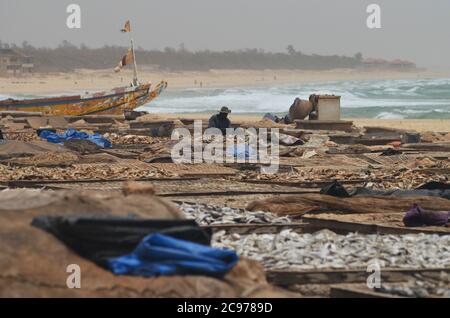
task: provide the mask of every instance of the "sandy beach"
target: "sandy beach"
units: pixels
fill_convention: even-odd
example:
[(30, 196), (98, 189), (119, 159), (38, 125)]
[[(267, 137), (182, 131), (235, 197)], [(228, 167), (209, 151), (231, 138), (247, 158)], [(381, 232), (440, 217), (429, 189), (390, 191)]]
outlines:
[[(364, 71), (346, 69), (325, 71), (277, 70), (212, 70), (205, 72), (164, 72), (149, 70), (144, 68), (139, 74), (142, 81), (147, 80), (156, 83), (160, 80), (167, 80), (169, 84), (168, 90), (176, 90), (193, 88), (200, 89), (200, 84), (204, 88), (224, 88), (258, 86), (284, 85), (304, 83), (349, 80), (384, 80), (441, 78), (450, 77), (450, 74), (424, 71), (420, 72)], [(11, 78), (0, 78), (0, 95), (32, 95), (36, 96), (57, 95), (84, 92), (91, 92), (105, 90), (126, 85), (132, 76), (132, 72), (128, 70), (116, 74), (111, 70), (83, 70), (70, 73), (36, 74), (27, 77)], [(444, 119), (359, 119), (352, 119), (357, 126), (379, 126), (392, 127), (422, 131), (435, 131), (446, 132), (450, 131), (450, 120)], [(184, 113), (179, 115), (171, 114), (158, 114), (158, 116), (170, 118), (181, 117), (189, 118), (208, 119), (211, 114), (207, 113)], [(250, 114), (231, 114), (231, 120), (251, 122), (260, 120), (262, 115)], [(234, 105), (229, 105), (232, 109)]]
[[(296, 137), (284, 134), (274, 174), (263, 173), (263, 163), (219, 163), (198, 162), (179, 163), (172, 161), (173, 143), (170, 138), (174, 127), (193, 128), (191, 121), (172, 121), (177, 118), (207, 120), (216, 110), (197, 112), (188, 106), (181, 108), (192, 112), (159, 113), (150, 106), (146, 109), (151, 113), (132, 120), (123, 116), (83, 116), (47, 117), (37, 113), (2, 114), (0, 121), (7, 140), (0, 141), (0, 254), (6, 261), (0, 263), (0, 271), (12, 274), (6, 278), (0, 277), (0, 297), (125, 297), (260, 297), (335, 297), (336, 277), (345, 277), (353, 286), (361, 282), (353, 277), (358, 269), (363, 273), (376, 256), (389, 261), (387, 268), (415, 273), (441, 266), (439, 276), (450, 271), (446, 252), (449, 245), (449, 228), (431, 223), (421, 228), (413, 228), (404, 221), (404, 214), (418, 203), (427, 211), (449, 211), (448, 190), (426, 190), (426, 196), (416, 188), (432, 185), (448, 189), (450, 165), (450, 135), (435, 132), (450, 132), (450, 120), (432, 119), (352, 119), (356, 126), (373, 126), (405, 129), (420, 132), (421, 142), (409, 141), (415, 137), (394, 129), (382, 135), (362, 129), (353, 129), (347, 132), (330, 130), (300, 131)], [(142, 228), (150, 221), (168, 221), (166, 229), (180, 232), (187, 227), (172, 224), (189, 224), (189, 232), (181, 236), (184, 241), (192, 241), (192, 230), (208, 240), (200, 242), (213, 248), (234, 251), (239, 261), (221, 278), (198, 275), (160, 276), (149, 281), (147, 277), (123, 277), (94, 263), (101, 261), (74, 248), (44, 225), (55, 219), (62, 224), (75, 224), (68, 229), (77, 235), (76, 247), (98, 242), (110, 248), (119, 244), (103, 243), (136, 236), (129, 250), (116, 252), (118, 257), (134, 251), (155, 230)], [(232, 71), (211, 73), (184, 73), (176, 74), (142, 73), (141, 78), (168, 79), (173, 90), (198, 86), (203, 81), (203, 87), (234, 87), (249, 85), (274, 85), (272, 81), (289, 83), (366, 78), (416, 78), (425, 74), (339, 73), (304, 73), (283, 71), (269, 82), (269, 72)], [(8, 80), (1, 78), (1, 94), (30, 96), (108, 89), (125, 84), (128, 74), (123, 83), (110, 73), (82, 72)], [(280, 127), (269, 121), (261, 122), (261, 114), (240, 112), (237, 99), (228, 105), (233, 111), (230, 116), (231, 121), (244, 127)], [(75, 290), (65, 287), (66, 264), (77, 264), (90, 273), (83, 277), (83, 284), (94, 287)], [(43, 124), (60, 132), (73, 128), (85, 132), (76, 138), (35, 133)], [(301, 285), (286, 285), (281, 279), (291, 273), (305, 275)], [(437, 289), (435, 281), (427, 278), (431, 297), (443, 297), (448, 285)], [(350, 190), (361, 189), (365, 195), (335, 196), (332, 189), (336, 187)], [(340, 247), (324, 258), (318, 252), (330, 244)], [(404, 289), (420, 288), (411, 295), (423, 296), (422, 286), (408, 285)], [(192, 149), (207, 149), (210, 144), (204, 140)], [(299, 251), (308, 257), (291, 256), (291, 251)], [(393, 190), (413, 194), (392, 196)], [(309, 282), (311, 278), (323, 287), (317, 288)], [(85, 139), (96, 133), (95, 143)], [(268, 280), (267, 272), (280, 273)], [(378, 237), (385, 234), (385, 238), (381, 247)], [(28, 288), (33, 281), (40, 288)], [(376, 296), (392, 296), (389, 291)], [(145, 232), (136, 237), (138, 228)], [(54, 137), (64, 141), (54, 144)], [(417, 262), (411, 255), (426, 261)]]
[[(358, 127), (374, 126), (410, 130), (414, 130), (420, 132), (426, 132), (430, 131), (439, 132), (450, 132), (450, 120), (446, 119), (376, 119), (354, 118), (344, 118), (344, 120), (349, 120), (353, 121), (354, 125)], [(205, 113), (187, 113), (180, 115), (167, 113), (169, 114), (157, 114), (158, 118), (166, 118), (175, 119), (186, 118), (202, 120), (204, 121), (208, 120), (211, 114)], [(247, 114), (231, 114), (229, 118), (233, 122), (237, 122), (254, 123), (262, 120), (261, 115)]]
[[(371, 71), (344, 69), (325, 71), (281, 70), (214, 70), (198, 72), (167, 72), (146, 70), (145, 66), (138, 74), (142, 82), (149, 81), (155, 84), (161, 80), (168, 81), (170, 89), (200, 88), (200, 84), (204, 88), (220, 88), (229, 87), (283, 85), (305, 83), (324, 82), (346, 80), (383, 80), (439, 78), (450, 77), (450, 73), (430, 72), (426, 71), (414, 72)], [(103, 90), (128, 85), (133, 73), (129, 69), (117, 74), (110, 70), (87, 70), (83, 69), (70, 73), (35, 74), (26, 77), (10, 78), (0, 77), (0, 94), (6, 95), (11, 94), (38, 94), (38, 95), (67, 93), (72, 92)]]

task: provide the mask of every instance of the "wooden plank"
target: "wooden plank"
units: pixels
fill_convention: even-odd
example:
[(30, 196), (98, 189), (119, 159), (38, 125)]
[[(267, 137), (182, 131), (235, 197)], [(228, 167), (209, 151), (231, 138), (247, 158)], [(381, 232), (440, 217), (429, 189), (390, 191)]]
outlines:
[[(332, 183), (330, 180), (318, 181), (283, 181), (261, 180), (257, 180), (247, 179), (245, 180), (238, 180), (239, 182), (259, 184), (277, 185), (284, 186), (292, 187), (307, 188), (321, 188)], [(342, 184), (356, 184), (365, 183), (369, 182), (374, 183), (388, 182), (395, 181), (394, 179), (356, 179), (352, 180), (338, 180)]]
[(230, 224), (210, 225), (202, 226), (203, 228), (210, 229), (214, 232), (224, 230), (229, 233), (236, 233), (241, 235), (254, 234), (276, 234), (282, 231), (282, 230), (289, 229), (297, 233), (304, 233), (309, 232), (309, 225), (305, 223), (291, 223), (289, 224)]
[(234, 176), (237, 174), (233, 172), (225, 173), (210, 173), (206, 172), (208, 173), (191, 173), (181, 174), (179, 175), (188, 177), (205, 178), (218, 178)]
[(114, 123), (115, 121), (122, 122), (125, 120), (124, 115), (80, 115), (78, 116), (67, 116), (63, 117), (70, 123), (75, 122), (82, 119), (88, 123), (95, 123), (93, 124), (102, 123)]
[(356, 286), (346, 285), (341, 286), (339, 285), (332, 286), (330, 289), (330, 297), (333, 298), (404, 298), (400, 296), (377, 292), (374, 289), (373, 291), (367, 288), (367, 286), (365, 290), (363, 285), (357, 284)]
[(442, 142), (440, 143), (422, 143), (408, 144), (404, 144), (402, 145), (402, 149), (407, 149), (419, 151), (431, 151), (446, 152), (450, 151), (450, 143), (446, 143)]
[(39, 112), (35, 112), (21, 111), (0, 111), (0, 117), (9, 117), (7, 116), (16, 117), (41, 117), (43, 113)]
[(355, 232), (366, 234), (395, 234), (399, 235), (404, 234), (421, 234), (426, 233), (426, 234), (449, 235), (449, 232), (445, 231), (433, 230), (429, 230), (421, 228), (414, 228), (391, 226), (368, 223), (349, 222), (345, 221), (337, 220), (323, 219), (315, 217), (311, 217), (303, 216), (302, 221), (309, 223), (311, 227), (314, 227), (318, 230), (324, 229), (328, 229), (340, 234), (345, 234)]
[(295, 120), (296, 126), (297, 129), (318, 130), (325, 130), (344, 131), (348, 132), (352, 131), (353, 122), (351, 121), (338, 120), (332, 121), (334, 120)]
[(281, 191), (276, 190), (272, 191), (219, 191), (197, 192), (184, 192), (160, 193), (157, 195), (168, 197), (191, 196), (230, 196), (249, 195), (266, 194), (270, 195), (299, 194), (317, 193), (317, 191), (306, 190), (300, 191)]
[[(272, 270), (266, 271), (267, 278), (270, 283), (280, 286), (286, 286), (298, 284), (331, 284), (354, 283), (362, 283), (367, 281), (368, 275), (371, 275), (365, 269), (335, 269), (313, 270), (290, 271), (282, 270)], [(419, 268), (382, 268), (381, 273), (380, 271), (382, 281), (387, 282), (398, 282), (405, 281), (405, 275), (436, 273), (445, 272), (450, 274), (450, 267), (448, 268), (425, 269)]]
[[(18, 180), (6, 181), (0, 182), (0, 184), (13, 188), (16, 187), (25, 187), (35, 186), (42, 187), (48, 184), (61, 184), (84, 183), (101, 183), (120, 182), (131, 181), (125, 178), (121, 178), (119, 179), (88, 179), (66, 180)], [(146, 178), (134, 179), (133, 181), (141, 182), (142, 181), (191, 181), (198, 180), (201, 178), (193, 177), (188, 177), (184, 178)]]

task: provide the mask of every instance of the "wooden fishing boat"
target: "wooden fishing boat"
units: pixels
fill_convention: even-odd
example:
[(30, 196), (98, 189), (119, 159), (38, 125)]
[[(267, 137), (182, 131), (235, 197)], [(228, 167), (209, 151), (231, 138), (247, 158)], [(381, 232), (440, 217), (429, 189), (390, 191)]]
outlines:
[(18, 100), (10, 99), (0, 101), (0, 111), (17, 111), (40, 112), (44, 115), (62, 116), (67, 115), (115, 114), (122, 114), (126, 110), (131, 110), (149, 103), (161, 94), (167, 86), (167, 82), (162, 81), (153, 88), (150, 83), (143, 84), (139, 84), (135, 86), (116, 88), (110, 91), (96, 92), (98, 93), (69, 96), (55, 97), (35, 99)]
[[(133, 80), (130, 86), (112, 89), (111, 91), (105, 91), (93, 93), (87, 93), (80, 95), (18, 100), (10, 99), (0, 101), (0, 111), (15, 111), (40, 112), (44, 115), (63, 116), (73, 116), (97, 114), (122, 114), (127, 110), (132, 110), (136, 108), (149, 103), (156, 98), (166, 89), (168, 85), (166, 81), (162, 81), (154, 87), (149, 83), (140, 83), (137, 74), (137, 67), (134, 49), (133, 39), (131, 39), (131, 47), (115, 69), (118, 73), (125, 65), (132, 64), (134, 72)], [(130, 23), (128, 20), (122, 32), (131, 33)]]

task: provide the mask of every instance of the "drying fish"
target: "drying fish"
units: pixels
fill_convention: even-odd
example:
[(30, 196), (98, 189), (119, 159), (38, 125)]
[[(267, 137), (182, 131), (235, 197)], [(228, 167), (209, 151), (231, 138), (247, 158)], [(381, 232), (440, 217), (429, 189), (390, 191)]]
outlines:
[(445, 236), (418, 234), (404, 235), (364, 235), (353, 233), (346, 235), (338, 235), (330, 231), (326, 230), (310, 234), (299, 234), (290, 230), (284, 230), (278, 234), (254, 234), (243, 236), (238, 240), (232, 238), (223, 231), (217, 233), (214, 237), (214, 245), (221, 248), (230, 248), (236, 250), (238, 254), (261, 261), (266, 269), (285, 269), (294, 270), (317, 269), (347, 269), (356, 268), (361, 269), (366, 268), (371, 261), (378, 260), (383, 267), (388, 268), (444, 268), (450, 266), (450, 236)]
[(416, 274), (406, 282), (396, 283), (383, 283), (380, 288), (375, 290), (378, 292), (405, 297), (414, 297), (418, 298), (433, 297), (441, 297), (450, 298), (450, 275), (444, 271), (439, 273), (430, 273), (426, 275)]
[(287, 224), (291, 223), (291, 219), (288, 217), (280, 217), (268, 212), (251, 212), (244, 209), (236, 209), (228, 207), (222, 207), (210, 205), (182, 203), (179, 206), (188, 219), (195, 219), (197, 223), (204, 225), (231, 224)]
[(156, 142), (158, 142), (156, 138), (150, 136), (132, 135), (126, 135), (122, 136), (115, 133), (107, 133), (102, 136), (109, 140), (115, 145), (119, 144), (123, 145), (144, 144), (152, 144)]

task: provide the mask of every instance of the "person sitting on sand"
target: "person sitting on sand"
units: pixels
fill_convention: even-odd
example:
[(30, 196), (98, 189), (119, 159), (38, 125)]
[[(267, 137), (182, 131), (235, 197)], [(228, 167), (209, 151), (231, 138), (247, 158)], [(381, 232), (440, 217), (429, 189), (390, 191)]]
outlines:
[(227, 117), (230, 112), (231, 114), (231, 110), (227, 107), (225, 106), (220, 109), (219, 113), (212, 116), (209, 120), (209, 128), (217, 128), (221, 130), (224, 135), (226, 134), (226, 128), (231, 128), (231, 123), (229, 119)]
[(318, 96), (314, 94), (310, 96), (308, 101), (300, 99), (299, 97), (295, 98), (293, 103), (289, 109), (289, 113), (285, 116), (281, 118), (274, 114), (268, 113), (264, 115), (263, 119), (274, 121), (276, 123), (286, 124), (290, 124), (297, 120), (304, 120), (308, 115), (310, 120), (317, 119), (317, 110)]

